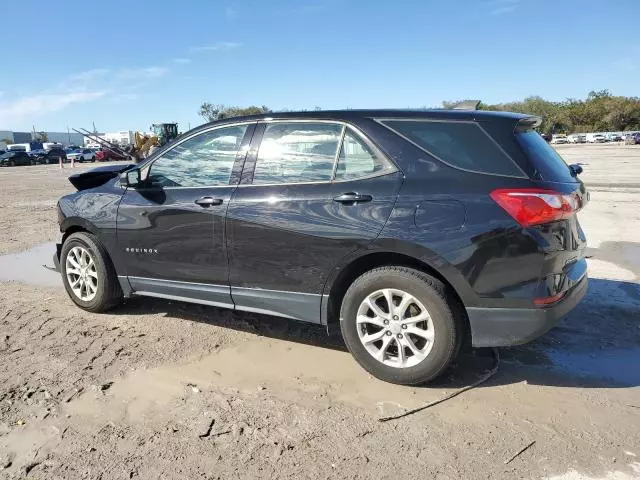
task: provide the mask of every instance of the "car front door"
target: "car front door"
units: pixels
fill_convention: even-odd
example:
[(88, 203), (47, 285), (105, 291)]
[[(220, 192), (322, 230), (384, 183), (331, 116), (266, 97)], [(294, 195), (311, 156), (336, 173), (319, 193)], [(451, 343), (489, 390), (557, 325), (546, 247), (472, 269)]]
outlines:
[(238, 169), (242, 168), (248, 145), (255, 126), (252, 122), (216, 127), (201, 131), (177, 143), (168, 150), (140, 168), (142, 182), (138, 188), (127, 188), (118, 210), (117, 232), (118, 242), (132, 289), (138, 293), (167, 298), (196, 301), (232, 308), (228, 279), (228, 267), (225, 237), (225, 216), (231, 196), (239, 180)]
[(25, 152), (19, 152), (18, 156), (16, 159), (16, 164), (25, 166), (31, 164), (31, 158), (29, 154)]
[[(356, 249), (363, 248), (380, 233), (393, 207), (403, 175), (393, 165), (351, 128), (338, 122), (288, 121), (270, 121), (259, 125), (243, 171), (241, 183), (233, 195), (227, 216), (229, 275), (233, 300), (238, 309), (267, 313), (319, 323), (323, 287), (330, 273), (340, 260)], [(365, 151), (359, 158), (354, 157), (353, 140)], [(333, 182), (334, 175), (340, 176)]]

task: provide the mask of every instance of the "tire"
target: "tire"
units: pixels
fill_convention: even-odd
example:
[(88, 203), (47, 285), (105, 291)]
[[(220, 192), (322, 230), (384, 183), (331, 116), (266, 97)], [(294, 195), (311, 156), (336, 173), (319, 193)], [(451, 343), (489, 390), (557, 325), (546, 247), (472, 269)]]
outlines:
[(97, 163), (97, 160), (95, 156), (91, 158), (91, 161), (95, 163), (96, 161)]
[[(340, 324), (342, 335), (347, 347), (358, 363), (376, 378), (387, 382), (405, 385), (423, 384), (433, 380), (443, 373), (456, 356), (463, 339), (462, 313), (457, 301), (447, 287), (437, 279), (418, 270), (399, 266), (388, 266), (370, 270), (355, 280), (348, 289), (342, 302), (340, 313)], [(369, 321), (358, 323), (356, 316), (368, 310), (367, 316), (374, 312), (363, 302), (368, 298), (372, 298), (386, 290), (391, 291), (395, 309), (404, 298), (412, 297), (415, 302), (409, 303), (406, 312), (415, 314), (400, 318), (394, 315), (387, 320), (388, 325), (372, 326)], [(359, 336), (367, 334), (380, 334), (384, 333), (379, 341), (365, 345)], [(423, 314), (422, 307), (426, 310), (428, 320), (403, 327), (402, 323), (411, 322), (411, 318)], [(376, 301), (379, 309), (385, 316), (390, 313), (384, 311), (388, 303), (383, 292)], [(370, 351), (383, 350), (384, 342), (389, 342), (389, 346), (380, 361)], [(402, 351), (405, 362), (400, 366), (401, 357), (398, 348), (399, 342), (403, 342)], [(409, 343), (419, 351), (420, 355), (414, 355), (415, 350), (409, 348)], [(425, 340), (421, 335), (430, 334), (432, 341)], [(373, 320), (379, 322), (380, 317), (374, 316)], [(413, 332), (421, 332), (417, 337)]]
[(15, 160), (11, 160), (8, 162), (8, 166), (15, 167), (16, 165)]
[[(86, 232), (78, 232), (70, 235), (63, 244), (60, 257), (60, 267), (64, 286), (72, 301), (82, 309), (92, 312), (105, 312), (117, 306), (122, 302), (123, 296), (113, 264), (105, 249), (95, 236)], [(78, 252), (86, 251), (93, 262), (93, 269), (87, 278), (95, 286), (95, 294), (91, 296), (92, 290), (88, 287), (84, 290), (87, 294), (83, 299), (81, 287), (80, 294), (76, 292), (69, 281), (78, 277), (67, 266), (76, 269), (68, 259), (70, 255), (78, 264)], [(85, 261), (85, 264), (91, 262)]]

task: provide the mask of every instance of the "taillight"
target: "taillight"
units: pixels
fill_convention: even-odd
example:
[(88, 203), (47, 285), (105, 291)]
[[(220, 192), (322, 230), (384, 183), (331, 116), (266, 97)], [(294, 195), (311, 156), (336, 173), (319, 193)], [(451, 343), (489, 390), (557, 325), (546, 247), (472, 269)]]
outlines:
[(580, 209), (580, 197), (575, 193), (564, 194), (552, 190), (538, 189), (496, 189), (490, 193), (491, 198), (517, 221), (523, 227), (531, 226), (569, 218)]

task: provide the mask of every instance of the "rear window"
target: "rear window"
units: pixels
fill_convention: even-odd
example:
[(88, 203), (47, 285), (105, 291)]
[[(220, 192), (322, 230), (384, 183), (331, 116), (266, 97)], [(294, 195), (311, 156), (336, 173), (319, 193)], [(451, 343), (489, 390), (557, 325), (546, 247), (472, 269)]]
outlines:
[(567, 165), (559, 154), (543, 139), (539, 133), (533, 130), (527, 130), (516, 134), (518, 141), (524, 150), (542, 180), (554, 182), (576, 182), (577, 180), (572, 175)]
[(522, 171), (478, 124), (471, 122), (448, 122), (393, 120), (383, 120), (382, 123), (432, 155), (451, 166), (473, 172), (507, 176), (526, 177)]

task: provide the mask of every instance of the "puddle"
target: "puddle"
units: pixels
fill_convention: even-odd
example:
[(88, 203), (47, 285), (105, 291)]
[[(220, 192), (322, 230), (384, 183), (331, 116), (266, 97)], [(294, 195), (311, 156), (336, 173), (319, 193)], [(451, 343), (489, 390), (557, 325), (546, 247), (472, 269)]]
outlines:
[(61, 278), (59, 273), (47, 269), (42, 265), (53, 266), (53, 255), (56, 250), (56, 244), (52, 242), (36, 246), (26, 251), (0, 256), (0, 281), (14, 281), (31, 285), (40, 286), (62, 286)]
[(633, 387), (640, 386), (640, 347), (630, 349), (623, 349), (609, 350), (605, 352), (589, 353), (575, 353), (557, 350), (549, 350), (545, 352), (552, 362), (555, 369), (579, 376), (592, 377), (611, 380), (621, 385)]

